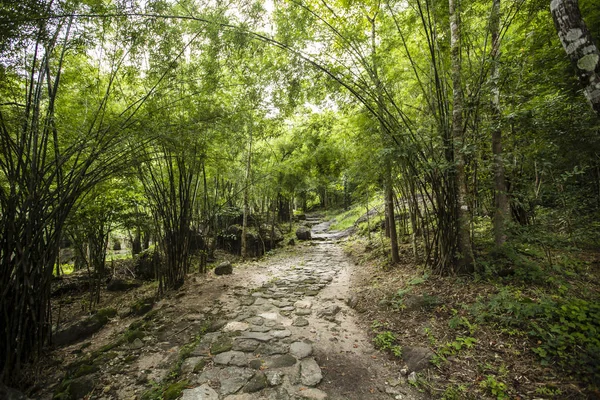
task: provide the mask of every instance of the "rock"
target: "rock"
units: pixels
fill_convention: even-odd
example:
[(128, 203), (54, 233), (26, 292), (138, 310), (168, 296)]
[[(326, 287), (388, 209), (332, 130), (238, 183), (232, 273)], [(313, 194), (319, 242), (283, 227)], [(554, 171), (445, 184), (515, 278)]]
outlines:
[(188, 373), (195, 372), (196, 370), (196, 366), (204, 361), (205, 360), (201, 357), (191, 357), (184, 360), (181, 366), (181, 372), (184, 373)]
[(313, 358), (309, 358), (301, 361), (300, 366), (300, 379), (302, 383), (307, 386), (314, 386), (318, 384), (322, 379), (322, 373), (320, 368), (317, 363)]
[(310, 240), (311, 238), (311, 229), (305, 226), (300, 226), (296, 231), (296, 236), (298, 240)]
[(285, 329), (283, 330), (274, 330), (270, 333), (273, 338), (275, 338), (279, 339), (288, 337), (292, 335), (291, 331)]
[(311, 313), (313, 312), (309, 309), (296, 309), (295, 314), (299, 316), (305, 316), (313, 314)]
[(136, 277), (136, 278), (144, 280), (152, 280), (156, 278), (155, 275), (156, 266), (162, 265), (161, 254), (157, 251), (147, 250), (135, 256), (133, 260), (133, 271)]
[(416, 372), (412, 371), (408, 376), (408, 381), (412, 383), (416, 383), (417, 381), (417, 379)]
[(436, 354), (428, 348), (420, 347), (404, 347), (402, 351), (402, 356), (403, 360), (407, 366), (408, 371), (417, 372), (427, 368), (430, 366), (430, 360)]
[(231, 350), (233, 347), (232, 339), (229, 336), (223, 335), (217, 338), (210, 346), (210, 352), (214, 355), (226, 352)]
[(215, 364), (228, 365), (242, 366), (246, 366), (248, 362), (245, 353), (238, 351), (228, 351), (216, 355), (213, 359)]
[(236, 321), (232, 321), (228, 323), (221, 329), (225, 332), (243, 331), (249, 328), (250, 325), (248, 323)]
[(249, 306), (253, 305), (255, 301), (255, 297), (249, 296), (245, 296), (240, 299), (240, 302), (242, 306)]
[(141, 316), (149, 312), (153, 308), (155, 301), (154, 296), (149, 296), (151, 297), (144, 298), (137, 301), (131, 306), (132, 314), (139, 316)]
[(310, 309), (312, 306), (312, 302), (309, 300), (299, 300), (294, 303), (294, 307), (298, 309)]
[(240, 339), (233, 342), (233, 350), (247, 352), (252, 352), (257, 349), (260, 343), (259, 341), (252, 339)]
[(219, 400), (218, 393), (207, 384), (204, 384), (196, 388), (183, 390), (181, 400)]
[(288, 245), (290, 246), (294, 246), (295, 244), (295, 242), (293, 238), (292, 238), (288, 241)]
[(226, 261), (218, 265), (214, 270), (215, 275), (227, 275), (232, 274), (233, 270), (232, 264), (231, 263)]
[(355, 308), (357, 304), (359, 299), (357, 298), (359, 297), (354, 294), (352, 294), (347, 300), (346, 298), (346, 303), (348, 306), (349, 307), (354, 309)]
[(266, 375), (262, 372), (259, 371), (253, 376), (243, 388), (243, 391), (247, 393), (253, 393), (262, 390), (268, 386), (268, 381)]
[(241, 389), (250, 379), (254, 375), (254, 371), (250, 369), (234, 367), (229, 367), (221, 371), (219, 375), (219, 379), (221, 383), (221, 395), (227, 395), (235, 393)]
[(282, 343), (276, 342), (274, 343), (263, 343), (256, 349), (256, 353), (260, 354), (271, 355), (282, 354), (286, 354), (289, 350), (289, 345)]
[(136, 350), (141, 348), (145, 345), (144, 344), (139, 338), (135, 338), (135, 339), (129, 346), (130, 349), (132, 350)]
[(212, 333), (216, 332), (226, 325), (228, 322), (227, 320), (219, 319), (214, 321), (210, 324), (210, 325), (207, 330), (208, 333)]
[(63, 330), (58, 332), (53, 335), (53, 343), (58, 346), (70, 344), (87, 337), (100, 330), (109, 320), (111, 318), (117, 315), (117, 311), (114, 309), (101, 309), (96, 314), (85, 319)]
[(141, 282), (134, 281), (116, 278), (114, 278), (107, 284), (106, 291), (124, 291), (141, 286)]
[(303, 327), (309, 325), (309, 324), (308, 320), (302, 317), (298, 317), (293, 321), (292, 325), (298, 327)]
[(338, 305), (334, 304), (332, 305), (327, 307), (319, 311), (318, 316), (334, 316), (340, 311), (340, 307)]
[(10, 388), (0, 383), (0, 399), (11, 400), (29, 400), (29, 398), (27, 397), (22, 393), (15, 389)]
[(264, 363), (266, 367), (271, 369), (284, 368), (289, 367), (295, 365), (297, 360), (291, 355), (287, 354), (269, 359)]
[(85, 376), (83, 377), (77, 378), (71, 381), (68, 387), (68, 392), (71, 399), (82, 399), (95, 388), (96, 384), (95, 379), (91, 376)]
[(284, 374), (280, 371), (266, 371), (265, 373), (267, 380), (268, 384), (271, 386), (277, 386), (281, 384), (283, 380), (283, 376)]
[(315, 388), (310, 388), (303, 390), (299, 390), (296, 394), (296, 396), (302, 399), (320, 400), (324, 400), (328, 397), (326, 393), (325, 392)]
[(241, 336), (239, 336), (239, 339), (253, 339), (262, 342), (266, 342), (271, 341), (272, 337), (269, 333), (253, 332), (243, 332)]
[(313, 348), (311, 344), (306, 342), (295, 342), (290, 345), (290, 354), (297, 358), (298, 359), (302, 359), (307, 357), (312, 354), (313, 350)]

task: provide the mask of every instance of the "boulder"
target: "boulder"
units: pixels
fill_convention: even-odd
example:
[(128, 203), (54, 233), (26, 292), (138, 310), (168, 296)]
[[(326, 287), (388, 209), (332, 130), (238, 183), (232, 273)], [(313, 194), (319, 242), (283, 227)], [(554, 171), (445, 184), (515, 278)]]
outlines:
[(310, 240), (311, 238), (311, 231), (308, 227), (304, 226), (300, 226), (296, 231), (296, 236), (298, 240)]
[(117, 278), (113, 278), (107, 285), (107, 291), (127, 291), (127, 290), (141, 286), (141, 283), (136, 281), (121, 279)]
[(418, 372), (430, 366), (430, 360), (436, 354), (428, 348), (420, 347), (404, 347), (402, 352), (402, 356), (403, 360), (407, 366), (408, 370), (412, 372)]
[(160, 254), (156, 251), (147, 250), (135, 256), (133, 262), (133, 271), (136, 277), (143, 280), (151, 280), (155, 279), (155, 271), (157, 266), (161, 264), (161, 258)]
[(215, 275), (227, 275), (232, 274), (233, 270), (232, 264), (230, 262), (226, 261), (227, 262), (223, 262), (217, 266), (214, 270)]
[(109, 320), (109, 318), (115, 317), (117, 314), (116, 310), (108, 308), (99, 310), (96, 314), (74, 324), (65, 329), (58, 332), (53, 335), (53, 343), (58, 346), (70, 344), (87, 337), (100, 330)]
[(12, 400), (28, 400), (29, 398), (24, 395), (24, 394), (15, 389), (10, 388), (0, 383), (0, 397), (1, 399)]

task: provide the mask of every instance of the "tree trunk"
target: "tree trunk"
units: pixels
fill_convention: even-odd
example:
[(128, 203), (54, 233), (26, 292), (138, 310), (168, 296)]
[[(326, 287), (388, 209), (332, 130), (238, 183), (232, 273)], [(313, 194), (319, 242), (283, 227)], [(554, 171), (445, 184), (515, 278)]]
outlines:
[(600, 115), (600, 52), (584, 22), (579, 8), (577, 0), (552, 0), (550, 3), (550, 8), (559, 38), (567, 54), (576, 70), (585, 95), (597, 115)]
[(502, 138), (500, 101), (499, 94), (499, 82), (500, 70), (499, 66), (500, 50), (500, 0), (493, 0), (490, 21), (490, 28), (492, 39), (491, 62), (491, 103), (492, 125), (492, 145), (494, 176), (494, 231), (495, 245), (499, 247), (503, 246), (506, 240), (506, 236), (505, 223), (509, 215), (509, 211), (503, 157)]
[[(385, 226), (386, 234), (390, 239), (392, 264), (395, 264), (399, 262), (398, 242), (395, 221), (393, 196), (394, 198), (393, 189), (391, 161), (389, 155), (385, 155), (384, 187), (385, 193)], [(383, 122), (384, 114), (384, 100), (382, 90), (382, 84), (379, 78), (378, 71), (378, 66), (376, 48), (376, 26), (375, 22), (377, 13), (370, 19), (372, 33), (371, 37), (372, 53), (372, 78), (376, 86), (377, 94), (377, 100), (379, 124), (382, 143), (385, 147), (389, 134), (387, 128)]]
[(461, 41), (460, 22), (458, 6), (458, 0), (449, 0), (451, 56), (451, 63), (453, 94), (452, 127), (452, 132), (456, 165), (455, 177), (457, 246), (458, 254), (455, 272), (466, 273), (473, 271), (473, 257), (470, 239), (470, 217), (467, 202), (464, 149), (463, 112), (463, 100), (461, 62)]
[(249, 211), (249, 189), (250, 183), (251, 165), (252, 143), (252, 120), (249, 126), (249, 134), (248, 153), (247, 158), (245, 180), (243, 194), (243, 218), (241, 238), (241, 254), (243, 258), (247, 258), (247, 242), (246, 238), (247, 232), (248, 215)]

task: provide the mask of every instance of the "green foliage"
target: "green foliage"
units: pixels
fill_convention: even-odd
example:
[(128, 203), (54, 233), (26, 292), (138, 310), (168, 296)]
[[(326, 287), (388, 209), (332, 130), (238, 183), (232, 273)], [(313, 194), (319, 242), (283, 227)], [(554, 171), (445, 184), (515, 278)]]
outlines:
[(442, 396), (442, 400), (461, 400), (465, 398), (466, 397), (467, 387), (464, 385), (451, 385), (447, 387)]
[(470, 337), (457, 337), (452, 341), (448, 342), (440, 346), (437, 350), (437, 354), (443, 357), (450, 356), (458, 354), (461, 350), (465, 349), (470, 349), (474, 347), (475, 343), (477, 343), (477, 339)]
[(499, 381), (494, 375), (487, 375), (485, 380), (480, 382), (480, 387), (485, 389), (493, 396), (498, 400), (502, 400), (510, 398), (507, 393), (507, 385), (503, 382)]
[[(391, 352), (394, 356), (398, 357), (402, 357), (402, 347), (397, 344), (397, 339), (395, 335), (390, 331), (384, 331), (377, 333), (373, 340), (374, 344), (376, 348), (383, 351), (387, 351)], [(378, 325), (374, 325), (378, 328), (381, 327)]]
[(531, 350), (538, 355), (544, 365), (555, 362), (567, 369), (574, 372), (583, 379), (592, 382), (600, 378), (600, 303), (571, 297), (562, 299), (543, 295), (536, 299), (525, 296), (518, 292), (512, 292), (508, 289), (504, 289), (486, 301), (481, 301), (472, 308), (473, 315), (481, 322), (494, 322), (505, 328), (515, 328), (526, 333), (539, 344)]

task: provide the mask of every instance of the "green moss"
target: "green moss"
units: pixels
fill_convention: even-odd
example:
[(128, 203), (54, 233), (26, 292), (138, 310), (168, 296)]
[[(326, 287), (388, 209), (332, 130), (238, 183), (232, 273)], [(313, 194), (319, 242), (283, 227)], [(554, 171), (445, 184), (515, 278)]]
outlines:
[(204, 360), (200, 360), (194, 367), (193, 372), (196, 373), (197, 373), (203, 370), (206, 364), (206, 360), (202, 359)]
[(128, 364), (129, 364), (135, 361), (138, 357), (134, 355), (128, 355), (124, 360), (125, 363)]
[(140, 316), (145, 314), (149, 312), (152, 308), (154, 304), (154, 299), (153, 297), (149, 297), (140, 300), (133, 304), (131, 308), (134, 315), (136, 315)]
[(98, 365), (92, 364), (94, 365), (84, 365), (80, 366), (78, 370), (75, 372), (74, 377), (79, 377), (91, 374), (92, 373), (96, 372), (100, 369)]
[(232, 340), (230, 337), (226, 336), (221, 336), (212, 344), (210, 350), (213, 355), (214, 355), (228, 351), (232, 350), (233, 344)]
[(176, 400), (181, 394), (184, 388), (188, 385), (188, 380), (183, 380), (185, 381), (180, 381), (172, 384), (167, 387), (163, 393), (163, 397), (162, 395), (163, 400)]
[(145, 336), (143, 332), (140, 330), (126, 330), (124, 334), (124, 338), (126, 342), (131, 343), (136, 339), (140, 339), (141, 340)]

